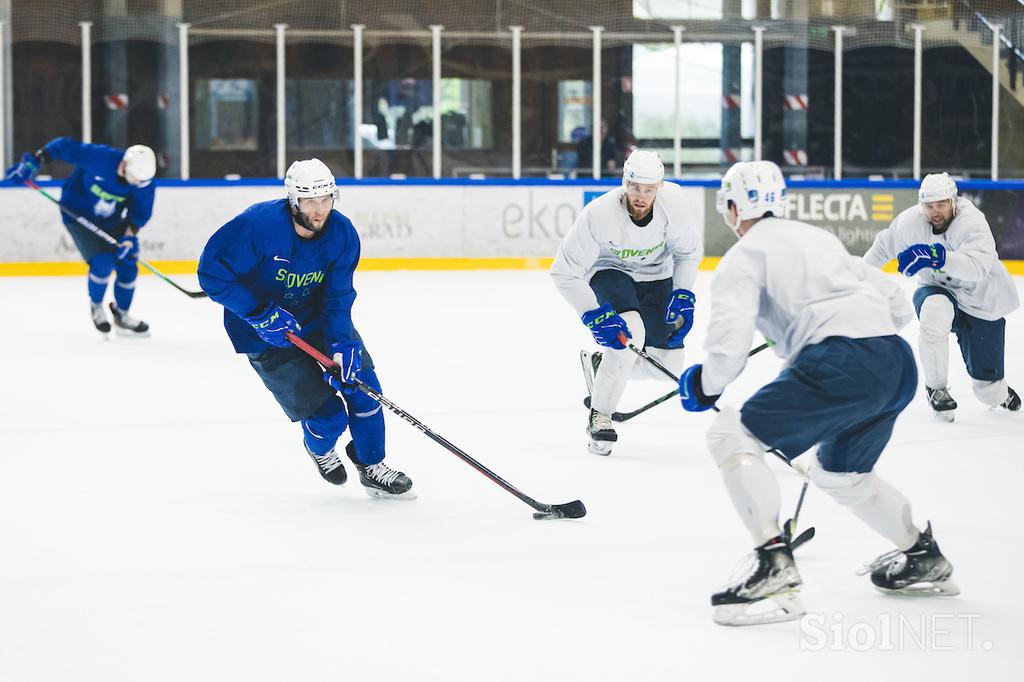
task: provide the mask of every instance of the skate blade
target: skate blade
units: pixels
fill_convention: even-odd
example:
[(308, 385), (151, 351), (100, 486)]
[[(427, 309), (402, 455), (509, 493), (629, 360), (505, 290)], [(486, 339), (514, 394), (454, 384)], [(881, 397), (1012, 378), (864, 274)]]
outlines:
[(588, 450), (591, 454), (603, 456), (609, 456), (615, 443), (611, 441), (591, 441), (588, 445)]
[(364, 489), (370, 498), (380, 499), (403, 500), (415, 500), (417, 496), (416, 492), (411, 489), (403, 493), (397, 494), (393, 494), (374, 488), (364, 487)]
[(956, 410), (937, 411), (933, 410), (933, 414), (936, 419), (940, 421), (949, 423), (953, 422), (955, 418), (955, 414)]
[(792, 621), (800, 619), (807, 612), (799, 597), (799, 590), (777, 593), (753, 602), (741, 604), (728, 604), (715, 607), (713, 619), (716, 624), (727, 626), (744, 626)]
[(875, 588), (880, 592), (887, 595), (892, 595), (914, 597), (950, 597), (960, 595), (960, 590), (957, 584), (950, 579), (942, 581), (917, 583), (900, 589), (888, 589), (875, 585)]
[(136, 332), (118, 327), (114, 327), (114, 331), (117, 336), (123, 338), (148, 338), (150, 334), (149, 330), (142, 332)]

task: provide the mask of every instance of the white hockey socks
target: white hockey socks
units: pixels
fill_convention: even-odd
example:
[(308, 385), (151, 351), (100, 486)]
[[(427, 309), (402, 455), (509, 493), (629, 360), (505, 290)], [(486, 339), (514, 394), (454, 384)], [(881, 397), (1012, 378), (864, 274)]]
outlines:
[(756, 547), (781, 534), (778, 517), (781, 500), (777, 481), (761, 455), (738, 453), (728, 456), (719, 466), (727, 490), (737, 512), (750, 533)]
[(926, 386), (934, 389), (948, 387), (949, 350), (949, 340), (954, 314), (953, 304), (944, 295), (933, 295), (925, 298), (920, 310), (920, 328), (918, 346)]
[[(621, 349), (602, 348), (602, 361), (595, 376), (591, 401), (591, 409), (610, 415), (614, 413), (624, 392), (634, 366), (639, 358), (629, 347)], [(631, 343), (642, 348), (645, 340), (645, 331), (640, 314), (632, 310), (621, 314), (632, 336)]]
[(866, 473), (840, 472), (829, 472), (824, 470), (816, 460), (811, 468), (810, 476), (814, 483), (877, 532), (895, 544), (899, 550), (908, 550), (918, 540), (919, 530), (912, 524), (911, 503), (902, 493), (881, 478), (873, 471)]
[(977, 399), (984, 404), (990, 407), (996, 407), (1006, 402), (1009, 396), (1008, 385), (1005, 379), (994, 381), (985, 381), (972, 379), (972, 389)]

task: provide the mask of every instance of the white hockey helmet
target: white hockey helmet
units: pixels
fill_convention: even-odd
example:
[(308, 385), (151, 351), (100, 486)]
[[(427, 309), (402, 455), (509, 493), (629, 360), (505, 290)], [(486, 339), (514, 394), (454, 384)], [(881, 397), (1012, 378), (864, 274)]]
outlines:
[(641, 184), (659, 184), (659, 190), (665, 174), (664, 166), (658, 154), (654, 152), (637, 149), (633, 151), (625, 161), (623, 168), (623, 189), (630, 182)]
[[(781, 171), (775, 163), (768, 161), (737, 162), (725, 174), (716, 195), (716, 208), (726, 225), (736, 233), (742, 220), (759, 219), (769, 212), (776, 217), (785, 218), (787, 208), (786, 185)], [(735, 224), (730, 221), (729, 202), (736, 206), (738, 214)]]
[(124, 172), (126, 180), (133, 185), (144, 187), (152, 181), (156, 173), (156, 158), (153, 150), (146, 145), (136, 144), (127, 148), (123, 157), (125, 164)]
[(285, 181), (285, 188), (289, 203), (293, 211), (299, 212), (299, 198), (312, 198), (330, 195), (337, 201), (338, 195), (335, 178), (327, 165), (317, 158), (294, 161), (286, 172)]
[(922, 181), (919, 190), (919, 206), (923, 214), (925, 213), (924, 207), (925, 203), (949, 200), (953, 211), (953, 215), (956, 215), (958, 189), (956, 183), (947, 173), (939, 173), (926, 175)]

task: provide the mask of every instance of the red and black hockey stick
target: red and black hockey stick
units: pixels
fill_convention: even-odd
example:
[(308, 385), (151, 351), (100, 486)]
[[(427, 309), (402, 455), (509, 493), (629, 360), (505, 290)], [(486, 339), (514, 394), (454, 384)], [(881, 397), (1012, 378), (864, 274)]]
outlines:
[[(525, 494), (446, 439), (435, 432), (368, 385), (356, 379), (354, 386), (396, 414), (453, 454), (461, 459), (499, 486), (536, 510), (533, 515), (534, 519), (582, 518), (586, 513), (585, 507), (580, 500), (554, 505), (538, 502)], [(312, 357), (330, 372), (340, 379), (340, 367), (329, 358), (292, 332), (287, 332), (286, 336), (291, 343)]]
[[(796, 529), (796, 523), (803, 504), (809, 481), (808, 474), (796, 465), (780, 451), (772, 447), (767, 451), (799, 473), (804, 479), (794, 516), (783, 524), (783, 533), (792, 550), (794, 550), (814, 537), (816, 529), (812, 526), (808, 528), (798, 535), (793, 535)], [(620, 332), (619, 340), (631, 350), (664, 374), (678, 383), (679, 378), (661, 363), (643, 350), (632, 344), (626, 336)], [(748, 357), (771, 345), (765, 344), (749, 352)], [(711, 408), (716, 412), (721, 411), (715, 405)]]
[[(90, 232), (105, 241), (112, 246), (117, 247), (118, 243), (116, 239), (82, 216), (73, 211), (30, 179), (23, 183), (31, 188), (36, 190), (60, 208), (64, 213)], [(204, 298), (208, 296), (205, 291), (191, 291), (179, 285), (143, 259), (137, 258), (138, 263), (160, 278), (191, 298)]]

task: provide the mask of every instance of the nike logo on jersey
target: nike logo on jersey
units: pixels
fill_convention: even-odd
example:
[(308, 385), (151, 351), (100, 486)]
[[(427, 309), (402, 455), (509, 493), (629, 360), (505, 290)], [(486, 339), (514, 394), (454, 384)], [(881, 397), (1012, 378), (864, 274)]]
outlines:
[(290, 263), (289, 259), (285, 259), (275, 255), (273, 258), (274, 261), (282, 262), (286, 263)]

